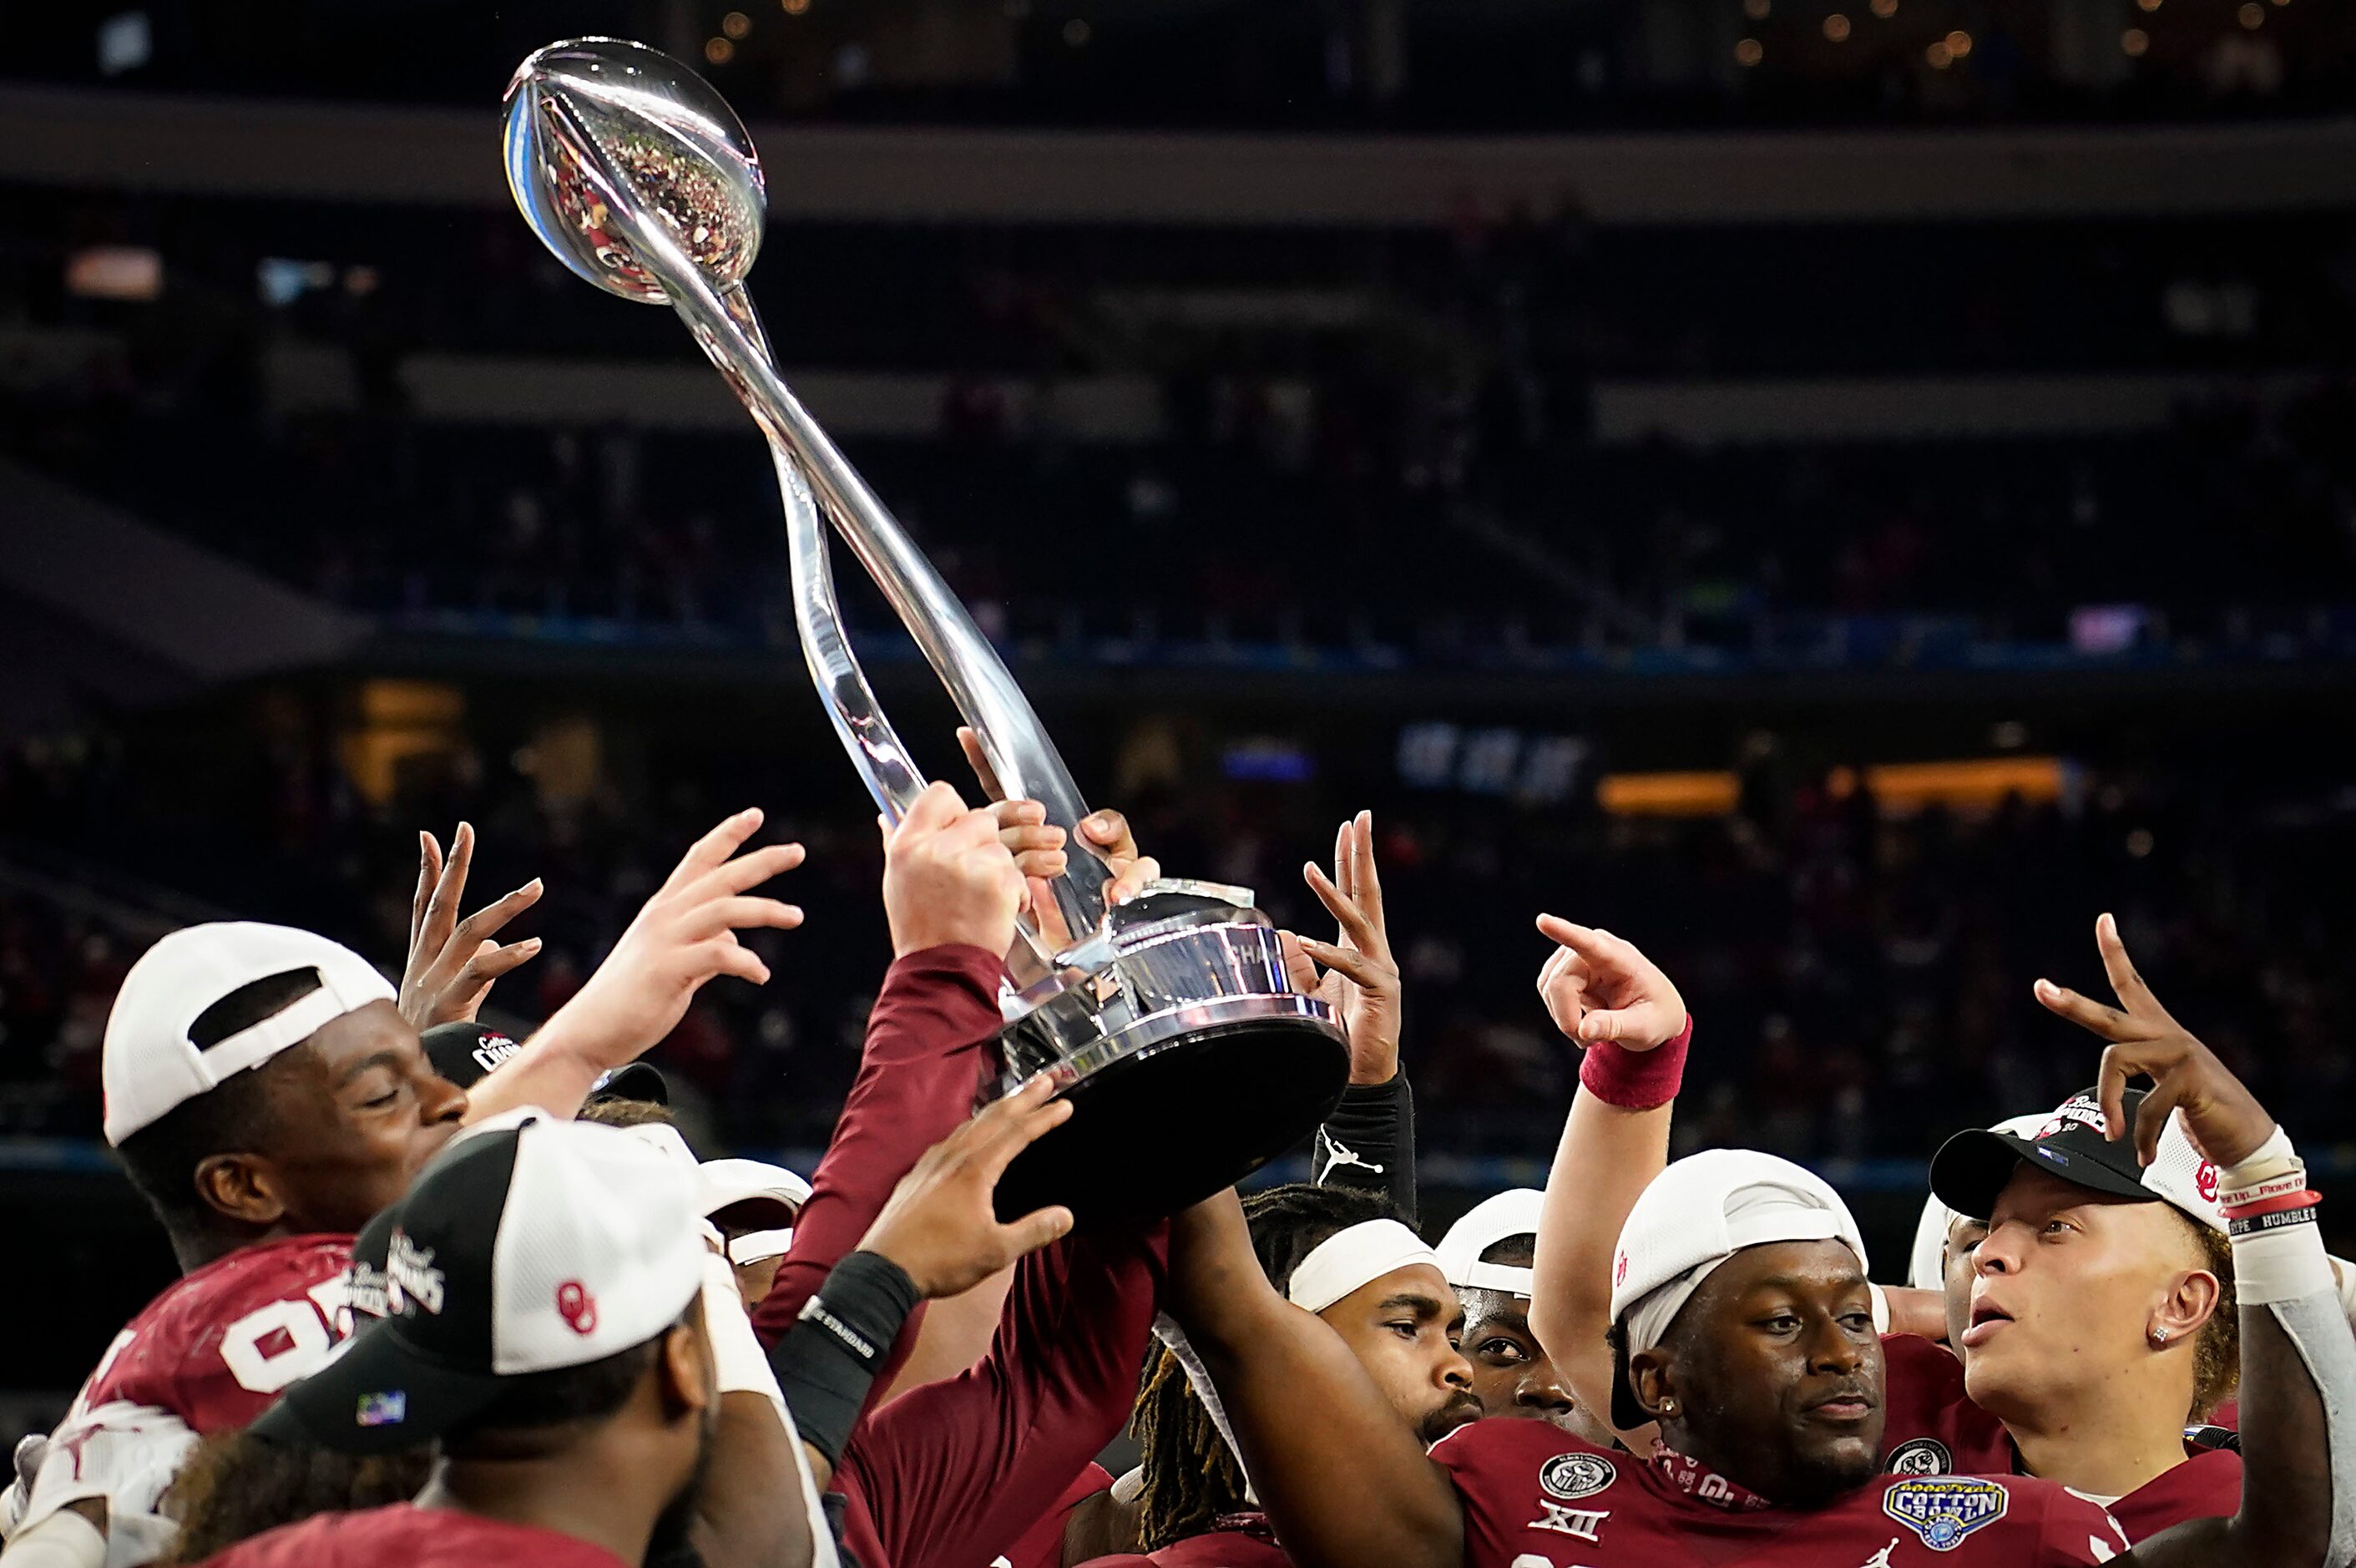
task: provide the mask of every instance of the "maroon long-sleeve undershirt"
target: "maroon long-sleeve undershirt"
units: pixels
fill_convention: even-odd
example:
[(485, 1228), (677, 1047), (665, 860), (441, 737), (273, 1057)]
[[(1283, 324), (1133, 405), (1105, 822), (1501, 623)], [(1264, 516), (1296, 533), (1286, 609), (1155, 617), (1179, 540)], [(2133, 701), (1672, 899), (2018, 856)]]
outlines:
[[(770, 1290), (751, 1316), (765, 1347), (783, 1337), (835, 1264), (855, 1249), (895, 1187), (924, 1152), (970, 1118), (977, 1091), (996, 1064), (988, 1044), (1002, 1022), (997, 999), (1001, 957), (977, 947), (955, 945), (923, 950), (893, 963), (870, 1015), (860, 1068)], [(888, 1388), (915, 1340), (922, 1308), (911, 1317), (873, 1383), (870, 1402)]]

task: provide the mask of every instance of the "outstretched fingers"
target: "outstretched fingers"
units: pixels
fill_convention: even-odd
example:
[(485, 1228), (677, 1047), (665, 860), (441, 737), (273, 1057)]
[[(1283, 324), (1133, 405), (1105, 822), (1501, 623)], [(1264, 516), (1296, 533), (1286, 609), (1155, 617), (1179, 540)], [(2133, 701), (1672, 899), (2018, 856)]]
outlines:
[(2095, 931), (2097, 946), (2107, 977), (2121, 1004), (2128, 1013), (2169, 1020), (2167, 1011), (2158, 1002), (2128, 957), (2114, 915), (2105, 913), (2097, 918)]
[(1376, 950), (1383, 945), (1384, 938), (1380, 928), (1361, 905), (1351, 898), (1313, 862), (1303, 865), (1304, 880), (1330, 914), (1333, 916), (1346, 939), (1363, 950)]
[(723, 820), (691, 845), (659, 890), (658, 897), (681, 887), (728, 862), (761, 825), (764, 814), (759, 808), (747, 808)]
[(430, 832), (420, 831), (420, 875), (413, 896), (409, 943), (412, 951), (419, 946), (430, 901), (439, 881), (444, 863), (440, 845)]
[(2052, 1013), (2109, 1041), (2117, 1042), (2136, 1038), (2147, 1033), (2143, 1025), (2122, 1011), (2042, 978), (2034, 983), (2033, 993), (2040, 1004)]
[(1302, 994), (1312, 995), (1318, 992), (1321, 979), (1314, 962), (1307, 954), (1305, 941), (1296, 934), (1287, 930), (1278, 932), (1280, 953), (1289, 981), (1294, 989)]
[(744, 893), (803, 864), (807, 857), (806, 848), (798, 842), (762, 846), (719, 865), (678, 891), (678, 897), (685, 902), (700, 902)]
[(1388, 966), (1367, 953), (1352, 948), (1305, 938), (1296, 938), (1297, 944), (1307, 955), (1331, 970), (1338, 972), (1363, 989), (1376, 989), (1393, 983), (1396, 977)]
[(754, 895), (717, 898), (694, 907), (684, 918), (680, 934), (690, 941), (705, 940), (724, 931), (750, 929), (792, 929), (803, 923), (805, 913), (799, 907)]

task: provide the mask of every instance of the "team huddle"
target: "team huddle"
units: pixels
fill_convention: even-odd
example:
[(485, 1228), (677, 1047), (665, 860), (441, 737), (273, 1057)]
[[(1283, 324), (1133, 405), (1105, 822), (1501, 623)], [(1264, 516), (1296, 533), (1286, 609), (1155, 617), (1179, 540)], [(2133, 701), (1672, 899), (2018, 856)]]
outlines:
[[(474, 1022), (491, 986), (537, 949), (496, 940), (538, 884), (458, 918), (474, 839), (424, 840), (402, 982), (316, 934), (253, 923), (194, 926), (162, 939), (129, 972), (106, 1024), (104, 1134), (171, 1238), (183, 1274), (114, 1337), (57, 1430), (19, 1446), (4, 1568), (433, 1564), (1117, 1568), (2346, 1568), (2356, 1557), (2356, 1273), (2325, 1254), (2304, 1165), (2272, 1115), (2151, 993), (2108, 916), (2095, 932), (2116, 1005), (2038, 981), (2034, 1000), (2097, 1037), (2083, 1095), (1941, 1145), (1906, 1285), (1874, 1285), (1858, 1225), (1836, 1190), (1803, 1166), (1741, 1148), (1668, 1159), (1673, 1107), (1697, 1027), (1672, 980), (1627, 939), (1547, 915), (1539, 1004), (1583, 1056), (1547, 1187), (1491, 1196), (1430, 1245), (1419, 1230), (1412, 1098), (1400, 1067), (1402, 1008), (1368, 816), (1342, 825), (1332, 867), (1305, 873), (1337, 936), (1283, 938), (1293, 983), (1327, 1000), (1347, 1037), (1350, 1081), (1315, 1136), (1312, 1182), (1214, 1197), (1154, 1223), (999, 1212), (997, 1182), (1020, 1153), (1076, 1112), (1048, 1074), (980, 1110), (1017, 922), (1076, 853), (1108, 861), (1116, 902), (1160, 876), (1116, 812), (1087, 818), (1075, 845), (1030, 801), (972, 808), (938, 783), (887, 834), (882, 892), (893, 949), (834, 1136), (810, 1176), (741, 1159), (700, 1160), (672, 1122), (660, 1069), (641, 1062), (711, 980), (771, 981), (746, 931), (793, 929), (801, 912), (759, 891), (803, 859), (743, 811), (691, 846), (577, 994), (519, 1042)], [(1098, 1462), (1126, 1431), (1140, 1462), (1117, 1477)]]

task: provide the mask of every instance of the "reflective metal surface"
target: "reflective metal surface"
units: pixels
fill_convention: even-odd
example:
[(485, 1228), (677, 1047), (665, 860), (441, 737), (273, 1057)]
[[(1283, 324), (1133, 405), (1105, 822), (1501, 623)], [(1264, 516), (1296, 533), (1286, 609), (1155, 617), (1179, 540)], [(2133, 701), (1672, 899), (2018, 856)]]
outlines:
[[(1170, 882), (1116, 911), (1105, 907), (1110, 871), (1076, 833), (1088, 809), (1036, 714), (960, 603), (780, 377), (744, 282), (759, 250), (766, 201), (758, 156), (740, 121), (712, 88), (681, 64), (639, 44), (594, 38), (552, 45), (525, 59), (508, 87), (505, 167), (512, 193), (533, 231), (572, 271), (626, 300), (671, 306), (769, 440), (786, 512), (797, 622), (807, 661), (839, 736), (885, 816), (895, 823), (926, 785), (882, 710), (845, 636), (832, 577), (826, 523), (850, 545), (942, 680), (1008, 795), (1040, 801), (1072, 846), (1052, 894), (1076, 945), (1054, 953), (1026, 921), (1023, 991), (1006, 998), (1009, 1085), (1033, 1069), (1060, 1069), (1074, 1100), (1092, 1105), (1018, 1160), (1001, 1193), (1052, 1192), (1059, 1201), (1151, 1213), (1207, 1195), (1309, 1131), (1347, 1077), (1340, 1030), (1324, 1004), (1290, 989), (1273, 937), (1246, 889)], [(1138, 1126), (1181, 1106), (1212, 1107), (1223, 1094), (1258, 1097), (1210, 1131), (1194, 1126), (1126, 1183), (1090, 1176), (1087, 1164), (1134, 1144)]]
[[(712, 89), (679, 62), (637, 44), (606, 38), (553, 44), (525, 59), (509, 86), (505, 161), (509, 185), (530, 226), (571, 269), (625, 298), (672, 306), (776, 448), (789, 518), (796, 505), (788, 464), (875, 580), (979, 736), (993, 773), (1011, 795), (1038, 800), (1079, 847), (1076, 825), (1088, 809), (1037, 716), (955, 596), (778, 375), (743, 280), (757, 250), (764, 196), (758, 159), (739, 121)], [(925, 784), (893, 735), (839, 627), (822, 535), (814, 540), (789, 532), (804, 652), (846, 745), (881, 809), (895, 822)], [(1098, 925), (1109, 868), (1077, 846), (1053, 891), (1067, 929), (1082, 932)]]

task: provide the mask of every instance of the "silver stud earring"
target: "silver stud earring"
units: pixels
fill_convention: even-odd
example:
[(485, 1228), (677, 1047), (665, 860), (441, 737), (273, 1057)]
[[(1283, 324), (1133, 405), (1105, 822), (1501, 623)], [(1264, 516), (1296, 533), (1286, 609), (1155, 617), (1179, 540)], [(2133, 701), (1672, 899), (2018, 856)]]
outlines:
[(1661, 1412), (1663, 1416), (1673, 1416), (1676, 1413), (1677, 1402), (1674, 1397), (1663, 1400), (1661, 1406)]
[(2150, 1334), (2150, 1340), (2155, 1348), (2165, 1348), (2169, 1336), (2168, 1330), (2163, 1327), (2153, 1329)]

